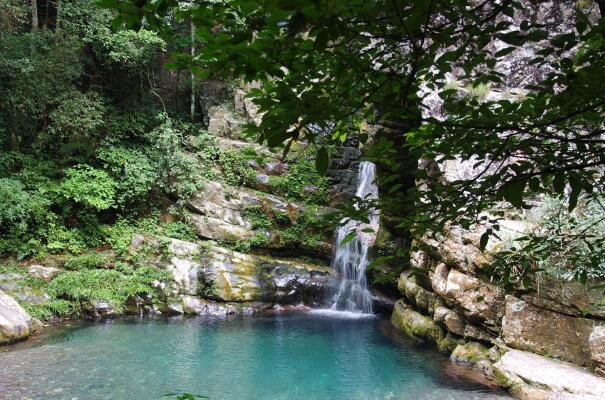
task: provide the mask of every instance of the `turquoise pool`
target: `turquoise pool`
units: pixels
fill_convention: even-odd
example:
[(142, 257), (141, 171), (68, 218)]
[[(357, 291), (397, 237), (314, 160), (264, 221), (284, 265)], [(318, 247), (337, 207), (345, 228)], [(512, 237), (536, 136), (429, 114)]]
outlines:
[(136, 400), (165, 399), (162, 395), (169, 392), (189, 392), (206, 395), (215, 400), (339, 399), (408, 399), (412, 400), (431, 399), (467, 400), (501, 398), (499, 394), (475, 381), (465, 378), (465, 369), (452, 366), (443, 355), (404, 339), (390, 327), (389, 321), (373, 318), (351, 318), (346, 315), (302, 313), (219, 320), (196, 318), (128, 318), (96, 322), (77, 322), (68, 327), (50, 329), (45, 335), (30, 342), (0, 348), (0, 399), (89, 400), (103, 399)]

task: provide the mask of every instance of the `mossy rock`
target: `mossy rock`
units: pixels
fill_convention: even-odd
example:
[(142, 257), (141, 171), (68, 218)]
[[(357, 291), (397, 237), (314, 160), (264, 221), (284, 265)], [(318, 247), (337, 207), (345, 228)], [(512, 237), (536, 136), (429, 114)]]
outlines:
[(454, 362), (469, 365), (475, 365), (481, 361), (490, 359), (489, 354), (489, 349), (485, 346), (477, 342), (467, 342), (469, 343), (460, 344), (456, 346), (452, 353), (450, 357)]
[(401, 330), (407, 335), (414, 338), (428, 340), (437, 344), (440, 348), (445, 349), (451, 346), (450, 340), (446, 339), (446, 332), (429, 317), (415, 311), (406, 304), (403, 300), (399, 300), (395, 304), (391, 320), (393, 325)]

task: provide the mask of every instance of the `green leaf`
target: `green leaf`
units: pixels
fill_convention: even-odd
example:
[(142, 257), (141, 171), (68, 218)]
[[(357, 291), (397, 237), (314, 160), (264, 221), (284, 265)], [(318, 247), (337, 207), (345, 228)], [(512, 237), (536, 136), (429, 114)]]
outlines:
[(491, 229), (486, 230), (480, 237), (480, 242), (479, 247), (481, 251), (485, 250), (486, 247), (491, 233)]
[(522, 208), (523, 204), (523, 193), (528, 179), (518, 179), (507, 182), (501, 189), (501, 192), (505, 200), (511, 203), (514, 207), (518, 208)]
[(356, 235), (356, 231), (354, 229), (347, 234), (339, 244), (339, 246), (343, 246), (348, 243), (355, 239)]

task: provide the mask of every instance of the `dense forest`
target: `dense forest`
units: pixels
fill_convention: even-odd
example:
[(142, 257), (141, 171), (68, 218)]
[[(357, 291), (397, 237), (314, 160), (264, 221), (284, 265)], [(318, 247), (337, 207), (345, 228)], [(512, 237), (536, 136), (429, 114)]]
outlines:
[[(392, 315), (393, 325), (410, 336), (435, 343), (438, 348), (474, 366), (491, 357), (488, 377), (520, 397), (518, 382), (490, 370), (496, 362), (488, 347), (505, 354), (499, 344), (580, 365), (605, 376), (605, 340), (605, 38), (605, 1), (323, 0), (0, 0), (0, 294), (8, 293), (33, 318), (27, 333), (38, 323), (73, 318), (144, 314), (239, 315), (298, 305), (325, 307), (325, 292), (334, 291), (348, 276), (334, 262), (355, 260), (354, 284), (363, 283), (365, 312)], [(546, 327), (557, 323), (567, 339), (553, 338)], [(536, 327), (519, 333), (511, 320)], [(15, 339), (0, 328), (0, 342)]]

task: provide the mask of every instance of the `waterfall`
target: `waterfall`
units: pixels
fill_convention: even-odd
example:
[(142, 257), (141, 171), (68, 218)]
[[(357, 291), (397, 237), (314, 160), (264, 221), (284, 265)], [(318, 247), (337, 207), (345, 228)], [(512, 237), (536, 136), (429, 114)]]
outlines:
[[(361, 313), (372, 313), (372, 296), (369, 290), (366, 275), (366, 269), (368, 265), (368, 251), (375, 241), (379, 218), (377, 210), (371, 210), (369, 217), (369, 224), (354, 220), (349, 220), (345, 225), (340, 225), (335, 234), (335, 249), (332, 260), (332, 268), (338, 275), (340, 279), (333, 297), (331, 306), (331, 310), (345, 311)], [(378, 199), (378, 188), (374, 181), (375, 177), (375, 165), (370, 162), (361, 162), (359, 168), (356, 196), (362, 199)], [(340, 244), (352, 230), (356, 231), (356, 238), (341, 246)], [(362, 232), (370, 228), (372, 232)]]

